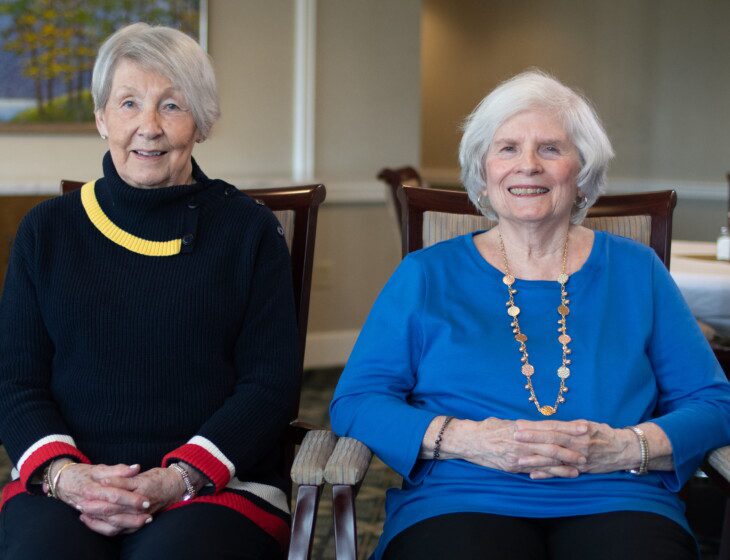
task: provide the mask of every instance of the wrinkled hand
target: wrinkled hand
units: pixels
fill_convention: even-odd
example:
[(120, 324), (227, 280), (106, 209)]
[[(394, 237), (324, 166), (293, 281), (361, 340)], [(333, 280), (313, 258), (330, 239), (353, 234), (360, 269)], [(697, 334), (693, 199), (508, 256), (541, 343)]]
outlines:
[[(531, 445), (556, 445), (573, 451), (585, 458), (585, 462), (575, 462), (566, 457), (561, 460), (563, 464), (576, 470), (580, 473), (599, 473), (612, 472), (634, 467), (639, 450), (635, 435), (626, 429), (616, 429), (606, 424), (582, 420), (566, 422), (548, 420), (535, 422), (518, 419), (514, 436), (515, 441)], [(546, 465), (543, 457), (538, 454), (532, 456), (522, 457), (517, 461), (522, 468), (530, 468), (531, 477), (535, 479), (543, 479), (562, 475), (552, 467)]]
[(115, 496), (115, 492), (122, 492), (144, 497), (143, 507), (132, 514), (128, 511), (115, 509), (116, 504), (83, 502), (79, 504), (83, 510), (81, 518), (88, 527), (102, 534), (109, 536), (123, 532), (127, 533), (135, 531), (145, 524), (152, 521), (152, 515), (178, 501), (185, 492), (185, 486), (179, 474), (165, 468), (154, 468), (147, 471), (131, 476), (120, 475), (116, 472), (106, 476), (102, 475), (96, 481)]
[(73, 464), (64, 470), (57, 484), (57, 495), (61, 500), (82, 512), (79, 519), (91, 529), (108, 537), (124, 532), (133, 532), (152, 519), (147, 510), (150, 500), (143, 494), (127, 488), (122, 485), (111, 485), (104, 482), (111, 479), (129, 481), (139, 473), (139, 465), (126, 465), (122, 464), (111, 466), (101, 465)]
[(143, 495), (150, 501), (147, 510), (151, 515), (179, 501), (186, 491), (186, 487), (179, 473), (169, 468), (153, 468), (130, 478), (110, 478), (102, 483), (123, 488), (129, 491)]
[[(520, 421), (503, 420), (490, 418), (479, 422), (459, 421), (453, 432), (449, 434), (450, 446), (454, 446), (456, 454), (474, 463), (514, 473), (544, 473), (548, 476), (533, 476), (533, 478), (544, 478), (555, 476), (570, 478), (577, 477), (580, 472), (579, 467), (584, 465), (587, 459), (581, 446), (568, 444), (574, 439), (584, 436), (587, 428), (581, 423), (562, 423), (549, 431), (551, 437), (525, 436), (526, 432), (519, 429)], [(517, 433), (522, 433), (522, 437), (518, 438)]]

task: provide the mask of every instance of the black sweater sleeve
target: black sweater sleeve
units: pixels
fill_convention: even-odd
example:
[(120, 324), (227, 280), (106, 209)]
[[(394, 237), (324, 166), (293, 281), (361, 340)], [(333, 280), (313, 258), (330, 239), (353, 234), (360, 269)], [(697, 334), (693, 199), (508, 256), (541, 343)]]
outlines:
[(240, 280), (249, 286), (242, 327), (235, 343), (234, 358), (237, 379), (234, 392), (204, 424), (191, 440), (165, 457), (164, 465), (175, 459), (186, 461), (204, 473), (215, 485), (217, 491), (221, 490), (237, 472), (239, 478), (271, 450), (287, 425), (299, 389), (297, 371), (297, 340), (296, 319), (291, 274), (291, 260), (281, 228), (273, 214), (267, 210), (260, 214), (262, 219), (256, 240), (251, 244), (252, 250), (243, 259), (241, 270), (249, 278)]
[(35, 213), (31, 213), (20, 225), (13, 247), (6, 275), (0, 310), (0, 435), (8, 453), (26, 487), (36, 471), (51, 459), (61, 456), (69, 456), (87, 463), (86, 457), (78, 450), (53, 398), (51, 388), (51, 370), (54, 353), (53, 344), (45, 327), (36, 292), (36, 272), (34, 256), (38, 240), (32, 226)]

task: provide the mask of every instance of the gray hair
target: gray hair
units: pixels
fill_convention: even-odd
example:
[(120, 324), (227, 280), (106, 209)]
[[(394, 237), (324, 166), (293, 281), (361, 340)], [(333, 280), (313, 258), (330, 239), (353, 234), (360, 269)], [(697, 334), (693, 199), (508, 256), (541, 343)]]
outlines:
[(153, 27), (144, 23), (136, 23), (120, 29), (110, 36), (100, 48), (93, 70), (91, 89), (96, 111), (104, 111), (110, 95), (113, 77), (118, 63), (122, 59), (130, 60), (148, 71), (154, 71), (167, 78), (181, 91), (189, 105), (201, 139), (207, 138), (213, 125), (220, 115), (217, 87), (214, 71), (209, 56), (195, 40), (178, 30), (162, 26)]
[(581, 166), (577, 179), (577, 185), (586, 198), (586, 205), (574, 206), (570, 222), (577, 224), (583, 220), (589, 208), (604, 191), (608, 164), (614, 154), (609, 140), (597, 114), (586, 99), (551, 76), (538, 70), (530, 70), (517, 75), (499, 85), (480, 102), (464, 123), (464, 133), (460, 144), (459, 157), (462, 181), (473, 204), (486, 216), (492, 219), (497, 218), (486, 198), (485, 159), (495, 133), (504, 122), (518, 113), (531, 109), (546, 109), (557, 115), (578, 152)]

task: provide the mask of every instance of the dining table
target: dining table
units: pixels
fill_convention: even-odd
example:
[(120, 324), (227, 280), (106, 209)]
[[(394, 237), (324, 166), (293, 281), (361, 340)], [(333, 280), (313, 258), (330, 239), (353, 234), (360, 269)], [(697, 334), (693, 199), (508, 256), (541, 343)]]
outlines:
[(730, 337), (730, 261), (716, 260), (716, 242), (673, 240), (671, 248), (670, 273), (677, 284), (695, 317), (714, 328), (720, 337)]

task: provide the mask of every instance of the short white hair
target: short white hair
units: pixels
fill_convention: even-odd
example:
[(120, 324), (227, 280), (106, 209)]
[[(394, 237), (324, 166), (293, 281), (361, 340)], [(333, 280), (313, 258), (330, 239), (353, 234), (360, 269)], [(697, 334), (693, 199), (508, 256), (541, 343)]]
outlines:
[(93, 71), (91, 89), (96, 111), (103, 111), (109, 99), (115, 70), (120, 60), (124, 59), (134, 62), (144, 69), (158, 73), (170, 80), (175, 87), (179, 88), (188, 103), (201, 139), (208, 138), (213, 125), (220, 116), (220, 111), (216, 80), (210, 57), (195, 40), (182, 32), (172, 28), (161, 26), (153, 26), (143, 23), (136, 23), (120, 29), (110, 36), (99, 49)]
[(589, 101), (551, 76), (539, 70), (530, 70), (517, 75), (499, 85), (481, 101), (464, 122), (464, 133), (460, 144), (459, 157), (462, 181), (473, 204), (489, 218), (497, 219), (486, 198), (485, 158), (497, 129), (506, 121), (520, 112), (532, 109), (545, 109), (558, 117), (562, 122), (568, 136), (578, 151), (581, 167), (577, 179), (577, 185), (588, 201), (582, 209), (574, 206), (571, 218), (571, 223), (580, 223), (584, 218), (588, 209), (604, 191), (608, 164), (614, 155), (613, 149), (599, 118)]

